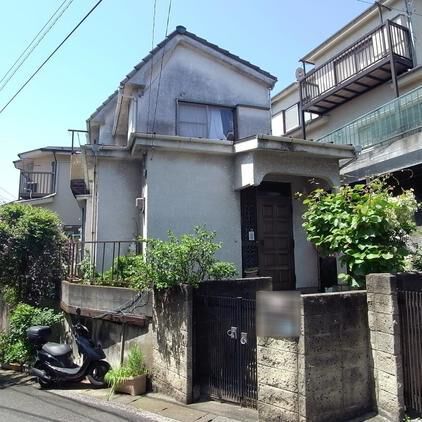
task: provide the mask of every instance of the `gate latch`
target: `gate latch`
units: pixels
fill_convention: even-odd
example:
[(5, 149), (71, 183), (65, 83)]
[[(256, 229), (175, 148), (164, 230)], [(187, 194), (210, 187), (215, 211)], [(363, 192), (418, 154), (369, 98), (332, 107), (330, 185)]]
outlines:
[(227, 332), (227, 335), (233, 339), (237, 339), (237, 327), (232, 326)]
[(240, 344), (241, 343), (243, 345), (247, 344), (247, 333), (245, 332), (241, 332)]

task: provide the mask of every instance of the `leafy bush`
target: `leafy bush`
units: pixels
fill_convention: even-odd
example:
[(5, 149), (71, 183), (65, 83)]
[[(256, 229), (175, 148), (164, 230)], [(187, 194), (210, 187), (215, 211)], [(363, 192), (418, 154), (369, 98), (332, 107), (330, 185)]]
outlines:
[(411, 256), (411, 269), (418, 271), (422, 271), (422, 248), (420, 245), (416, 250)]
[[(140, 265), (139, 272), (140, 270), (139, 284), (135, 286), (140, 289), (147, 287), (154, 287), (158, 289), (163, 289), (182, 284), (187, 284), (196, 287), (203, 280), (207, 279), (212, 276), (211, 272), (214, 266), (214, 274), (217, 274), (219, 268), (222, 275), (222, 265), (215, 267), (217, 260), (214, 254), (222, 247), (222, 243), (215, 241), (216, 233), (211, 231), (207, 231), (204, 227), (196, 226), (193, 234), (184, 234), (177, 238), (170, 230), (168, 234), (168, 240), (150, 239), (144, 240), (146, 243), (146, 250), (145, 261)], [(229, 270), (229, 264), (233, 268), (232, 264), (225, 263), (224, 266), (225, 271), (232, 274)]]
[(29, 327), (37, 325), (42, 325), (53, 326), (62, 320), (62, 315), (49, 308), (36, 308), (27, 304), (19, 304), (11, 311), (8, 333), (3, 333), (0, 339), (0, 357), (2, 357), (3, 363), (24, 363), (30, 360), (33, 352), (32, 348), (27, 340), (26, 332)]
[(125, 363), (119, 368), (111, 369), (107, 372), (105, 376), (105, 381), (111, 386), (110, 396), (114, 393), (118, 385), (131, 378), (141, 375), (147, 374), (147, 370), (144, 361), (144, 357), (142, 352), (139, 347), (133, 346), (129, 351), (128, 357)]
[(322, 254), (342, 254), (340, 260), (346, 265), (348, 272), (348, 280), (352, 285), (363, 286), (365, 281), (365, 275), (369, 273), (386, 272), (395, 272), (403, 270), (409, 250), (406, 243), (408, 235), (415, 229), (414, 214), (418, 206), (411, 190), (405, 191), (400, 195), (394, 197), (390, 188), (386, 184), (384, 179), (374, 179), (368, 185), (358, 184), (354, 186), (341, 186), (337, 192), (329, 193), (321, 189), (314, 190), (303, 202), (308, 207), (304, 215), (304, 226), (308, 239), (316, 245)]
[(0, 207), (0, 288), (11, 287), (16, 289), (16, 296), (19, 301), (37, 305), (55, 299), (56, 287), (60, 281), (63, 273), (63, 251), (65, 239), (58, 216), (49, 210), (20, 204), (7, 204)]
[(211, 267), (209, 271), (209, 276), (214, 279), (227, 279), (235, 277), (238, 273), (236, 268), (234, 264), (228, 262), (224, 262), (218, 261), (220, 262), (215, 262)]

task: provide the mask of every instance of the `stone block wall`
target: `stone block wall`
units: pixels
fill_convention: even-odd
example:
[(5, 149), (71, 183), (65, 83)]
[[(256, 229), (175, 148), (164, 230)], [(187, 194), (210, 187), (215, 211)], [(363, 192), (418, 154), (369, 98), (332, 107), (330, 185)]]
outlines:
[(370, 333), (372, 360), (371, 365), (374, 376), (376, 405), (378, 413), (390, 421), (402, 421), (404, 413), (403, 378), (400, 332), (400, 321), (397, 294), (398, 281), (401, 275), (381, 274), (372, 274), (367, 276), (367, 282), (368, 318)]
[(365, 291), (309, 295), (304, 295), (302, 312), (303, 358), (302, 363), (299, 367), (300, 397), (300, 407), (299, 412), (302, 419), (313, 421), (337, 421), (346, 420), (366, 414), (372, 410), (372, 378), (370, 372), (369, 339), (367, 316), (367, 304)]
[(193, 335), (192, 324), (192, 288), (188, 286), (179, 286), (163, 291), (154, 291), (153, 314), (152, 330), (153, 334), (153, 375), (152, 384), (154, 390), (169, 395), (182, 402), (187, 404), (192, 402), (192, 339)]
[(370, 361), (366, 293), (361, 291), (302, 295), (301, 312), (301, 333), (299, 338), (259, 338), (257, 351), (258, 367), (258, 409), (260, 421), (338, 421), (347, 420), (370, 412), (373, 407), (373, 388)]

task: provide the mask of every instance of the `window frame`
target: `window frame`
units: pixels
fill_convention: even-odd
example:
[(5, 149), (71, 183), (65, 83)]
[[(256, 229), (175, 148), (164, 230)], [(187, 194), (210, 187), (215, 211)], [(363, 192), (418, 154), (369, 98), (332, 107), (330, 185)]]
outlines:
[[(231, 111), (232, 115), (233, 125), (233, 132), (234, 140), (222, 139), (216, 139), (218, 140), (231, 142), (237, 140), (237, 120), (236, 107), (224, 104), (199, 102), (191, 100), (182, 99), (176, 98), (176, 136), (185, 136), (180, 134), (180, 112), (179, 108), (181, 104), (204, 107), (204, 108), (208, 109), (208, 107), (219, 108), (227, 109)], [(208, 122), (208, 111), (207, 114), (207, 132), (209, 127)], [(199, 139), (209, 139), (209, 133), (207, 133), (207, 137)]]

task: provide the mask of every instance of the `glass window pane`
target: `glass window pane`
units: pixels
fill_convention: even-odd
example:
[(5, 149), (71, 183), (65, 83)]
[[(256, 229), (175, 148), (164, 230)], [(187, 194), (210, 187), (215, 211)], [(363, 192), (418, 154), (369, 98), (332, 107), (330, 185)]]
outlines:
[(273, 116), (272, 121), (272, 134), (275, 136), (280, 136), (284, 134), (285, 133), (284, 128), (283, 113), (281, 112)]
[(286, 129), (285, 127), (286, 132), (287, 132), (299, 126), (299, 119), (298, 106), (296, 103), (295, 105), (285, 110), (285, 123)]

